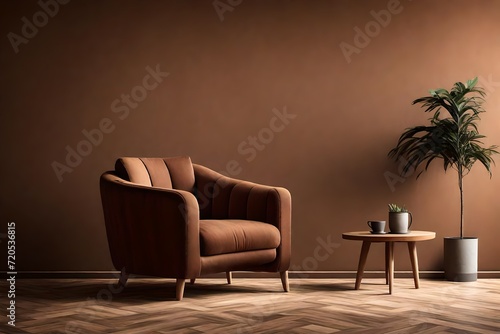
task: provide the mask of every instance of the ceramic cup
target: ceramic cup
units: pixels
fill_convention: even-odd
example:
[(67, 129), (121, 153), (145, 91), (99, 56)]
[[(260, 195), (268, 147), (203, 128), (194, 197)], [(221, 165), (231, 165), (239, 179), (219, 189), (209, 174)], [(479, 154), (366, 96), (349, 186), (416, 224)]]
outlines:
[(384, 233), (386, 221), (377, 221), (373, 220), (367, 222), (368, 226), (371, 228), (371, 232), (375, 234), (377, 234)]

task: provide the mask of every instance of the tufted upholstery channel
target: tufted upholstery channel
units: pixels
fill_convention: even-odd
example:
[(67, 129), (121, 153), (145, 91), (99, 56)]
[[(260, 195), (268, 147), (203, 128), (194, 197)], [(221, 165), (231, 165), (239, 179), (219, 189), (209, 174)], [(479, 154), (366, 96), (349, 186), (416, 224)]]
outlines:
[(115, 164), (115, 170), (120, 177), (128, 181), (138, 184), (163, 188), (183, 190), (192, 192), (195, 182), (194, 172), (190, 157), (184, 156), (183, 157), (161, 158), (139, 158), (131, 157), (119, 158)]

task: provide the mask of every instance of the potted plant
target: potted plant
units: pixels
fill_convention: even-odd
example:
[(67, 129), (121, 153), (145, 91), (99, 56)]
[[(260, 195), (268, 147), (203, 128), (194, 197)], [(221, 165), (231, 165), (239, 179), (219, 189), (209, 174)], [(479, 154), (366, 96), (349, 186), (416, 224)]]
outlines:
[[(417, 179), (435, 159), (442, 159), (445, 172), (451, 167), (457, 171), (460, 198), (460, 233), (459, 237), (444, 238), (444, 261), (445, 277), (450, 280), (459, 281), (475, 281), (477, 277), (477, 257), (478, 241), (477, 237), (464, 237), (464, 213), (463, 180), (478, 160), (492, 176), (490, 165), (494, 163), (492, 156), (498, 153), (495, 146), (485, 147), (481, 140), (486, 137), (478, 133), (478, 122), (480, 118), (480, 114), (484, 112), (482, 105), (485, 94), (482, 88), (476, 87), (477, 77), (464, 83), (460, 82), (455, 83), (451, 90), (442, 89), (430, 90), (430, 96), (415, 99), (412, 104), (419, 104), (428, 112), (435, 112), (429, 120), (430, 124), (406, 129), (400, 137), (396, 147), (391, 150), (388, 155), (399, 162), (401, 158), (405, 162), (402, 172), (405, 176), (410, 170), (414, 170), (425, 163), (425, 167), (417, 175)], [(441, 111), (447, 112), (446, 117), (442, 117)]]
[(406, 209), (404, 205), (403, 206), (399, 206), (395, 204), (388, 204), (389, 210), (389, 229), (391, 233), (398, 234), (403, 234), (408, 233), (408, 229), (409, 229), (412, 223), (412, 214)]

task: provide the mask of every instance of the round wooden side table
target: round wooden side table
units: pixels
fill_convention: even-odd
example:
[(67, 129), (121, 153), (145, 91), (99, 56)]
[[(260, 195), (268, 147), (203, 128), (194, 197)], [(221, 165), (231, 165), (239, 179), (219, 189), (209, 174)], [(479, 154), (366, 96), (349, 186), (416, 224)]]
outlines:
[(367, 257), (371, 243), (376, 242), (385, 242), (385, 264), (386, 284), (389, 284), (389, 292), (391, 295), (393, 290), (394, 270), (394, 242), (407, 242), (412, 268), (415, 286), (417, 290), (419, 287), (419, 274), (416, 242), (421, 241), (430, 240), (435, 238), (435, 232), (425, 231), (411, 231), (406, 234), (392, 234), (388, 233), (384, 234), (373, 234), (369, 231), (359, 231), (357, 232), (347, 232), (342, 234), (343, 239), (350, 240), (356, 240), (363, 241), (358, 266), (355, 285), (355, 290), (359, 289), (364, 271)]

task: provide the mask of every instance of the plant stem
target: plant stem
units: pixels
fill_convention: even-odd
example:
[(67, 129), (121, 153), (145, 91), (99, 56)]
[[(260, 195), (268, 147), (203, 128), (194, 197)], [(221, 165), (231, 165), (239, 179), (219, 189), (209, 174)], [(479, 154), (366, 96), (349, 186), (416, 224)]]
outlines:
[(459, 155), (457, 162), (458, 179), (459, 183), (460, 197), (460, 239), (463, 239), (464, 219), (464, 209), (463, 188), (463, 168), (462, 161), (463, 157), (462, 152), (463, 147), (461, 144), (461, 126), (462, 128), (461, 122), (462, 118), (459, 112), (457, 122), (457, 135), (456, 148)]
[(463, 239), (464, 218), (464, 208), (463, 189), (463, 174), (461, 166), (459, 164), (458, 175), (459, 180), (460, 200), (460, 238)]

